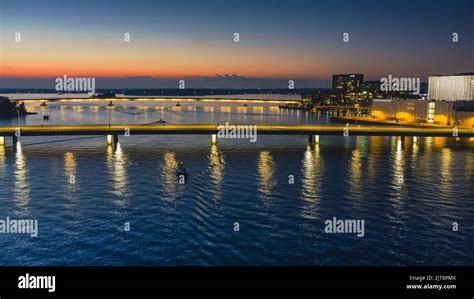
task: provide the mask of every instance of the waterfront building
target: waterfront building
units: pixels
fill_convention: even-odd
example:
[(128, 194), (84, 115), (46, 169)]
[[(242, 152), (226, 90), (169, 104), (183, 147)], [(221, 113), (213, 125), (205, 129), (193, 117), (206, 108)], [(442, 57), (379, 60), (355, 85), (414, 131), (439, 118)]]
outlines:
[(474, 127), (474, 101), (433, 101), (406, 99), (407, 100), (395, 99), (374, 99), (372, 103), (372, 119), (389, 120), (400, 122), (415, 123), (423, 123), (434, 124), (472, 128)]
[(463, 73), (458, 75), (444, 76), (437, 75), (429, 77), (428, 98), (429, 100), (448, 101), (458, 101), (462, 100), (473, 101), (474, 99), (474, 73)]

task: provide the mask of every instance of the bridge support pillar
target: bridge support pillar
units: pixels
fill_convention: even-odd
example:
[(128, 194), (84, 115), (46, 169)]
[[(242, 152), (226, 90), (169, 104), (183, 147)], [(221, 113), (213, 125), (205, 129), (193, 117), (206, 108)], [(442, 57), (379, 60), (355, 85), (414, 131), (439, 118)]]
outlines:
[(211, 142), (213, 145), (217, 144), (217, 134), (212, 134), (211, 137)]
[(405, 141), (406, 137), (404, 136), (400, 136), (400, 139), (399, 140), (402, 145), (406, 144), (405, 143)]
[(107, 145), (113, 145), (114, 141), (113, 143), (113, 135), (107, 135)]
[(308, 144), (311, 146), (315, 146), (313, 145), (319, 144), (319, 135), (308, 135)]
[(107, 144), (110, 145), (117, 145), (119, 140), (118, 139), (118, 135), (116, 134), (112, 135), (107, 135)]
[(0, 146), (4, 146), (5, 144), (5, 137), (4, 136), (0, 136)]
[(13, 136), (12, 137), (12, 142), (15, 147), (18, 141), (18, 137), (15, 135)]

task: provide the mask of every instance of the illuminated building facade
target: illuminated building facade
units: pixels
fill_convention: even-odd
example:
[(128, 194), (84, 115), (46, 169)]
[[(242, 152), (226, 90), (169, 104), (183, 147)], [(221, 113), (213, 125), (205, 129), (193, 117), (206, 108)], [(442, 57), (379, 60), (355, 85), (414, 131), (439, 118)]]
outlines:
[(363, 86), (364, 74), (338, 74), (333, 76), (332, 81), (332, 86), (333, 92), (344, 95), (344, 98), (351, 99), (357, 99), (363, 91)]
[(451, 126), (457, 125), (457, 126), (470, 128), (474, 127), (474, 102), (468, 101), (436, 101), (414, 100), (409, 99), (405, 100), (385, 99), (374, 99), (372, 103), (372, 118), (383, 120), (390, 120), (411, 123), (423, 123), (444, 125)]
[(456, 101), (463, 100), (470, 101), (474, 100), (474, 73), (467, 73), (463, 74), (449, 76), (429, 76), (428, 100), (449, 101)]

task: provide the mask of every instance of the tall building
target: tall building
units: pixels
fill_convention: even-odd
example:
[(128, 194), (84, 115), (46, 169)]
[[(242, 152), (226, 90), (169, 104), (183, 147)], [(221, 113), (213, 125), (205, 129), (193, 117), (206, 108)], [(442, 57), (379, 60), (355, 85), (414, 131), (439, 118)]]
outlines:
[(332, 87), (333, 91), (341, 92), (346, 93), (357, 93), (362, 92), (363, 86), (363, 74), (336, 74), (338, 75), (333, 75), (332, 83)]
[(363, 90), (367, 92), (377, 92), (381, 90), (381, 82), (379, 81), (365, 81), (363, 84)]
[(341, 104), (359, 104), (363, 97), (363, 74), (340, 74), (336, 75), (333, 75), (332, 86), (333, 93), (332, 96), (333, 99)]
[(363, 89), (364, 93), (368, 99), (380, 98), (384, 98), (385, 93), (381, 91), (381, 82), (379, 81), (366, 81), (364, 82), (363, 83)]
[(474, 73), (463, 73), (463, 74), (447, 76), (442, 76), (438, 75), (429, 77), (428, 98), (430, 100), (439, 100), (452, 101), (467, 100), (471, 101), (474, 100)]

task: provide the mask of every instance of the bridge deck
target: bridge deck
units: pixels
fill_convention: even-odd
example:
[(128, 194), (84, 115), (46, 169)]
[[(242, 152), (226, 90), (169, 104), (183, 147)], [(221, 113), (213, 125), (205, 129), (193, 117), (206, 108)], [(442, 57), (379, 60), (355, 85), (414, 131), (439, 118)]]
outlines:
[[(219, 127), (215, 124), (169, 124), (143, 125), (129, 124), (127, 125), (113, 125), (109, 127), (108, 125), (55, 125), (51, 126), (47, 125), (25, 126), (0, 126), (0, 136), (14, 136), (17, 129), (21, 130), (21, 136), (43, 136), (66, 135), (108, 135), (110, 134), (123, 135), (128, 128), (131, 135), (154, 134), (216, 134)], [(453, 130), (450, 128), (420, 128), (406, 127), (384, 126), (364, 126), (349, 126), (349, 136), (428, 136), (453, 137)], [(263, 135), (332, 135), (334, 136), (343, 135), (345, 126), (325, 125), (257, 125), (257, 133)], [(474, 137), (474, 129), (458, 129), (458, 137)]]

